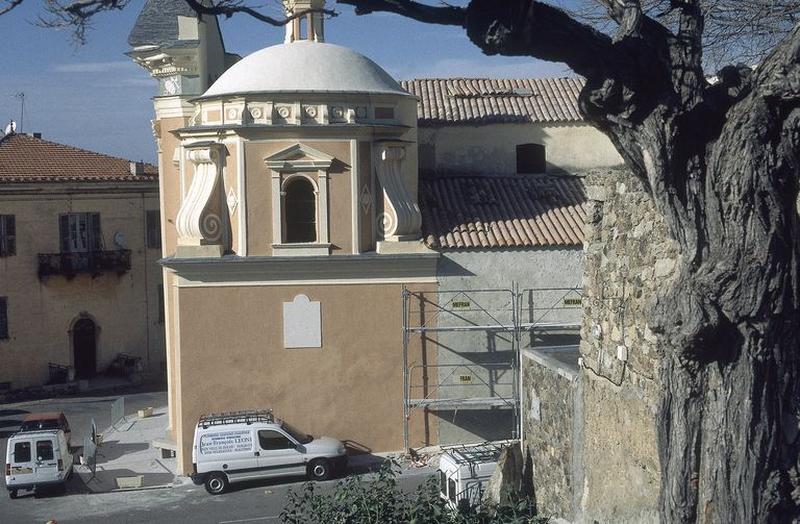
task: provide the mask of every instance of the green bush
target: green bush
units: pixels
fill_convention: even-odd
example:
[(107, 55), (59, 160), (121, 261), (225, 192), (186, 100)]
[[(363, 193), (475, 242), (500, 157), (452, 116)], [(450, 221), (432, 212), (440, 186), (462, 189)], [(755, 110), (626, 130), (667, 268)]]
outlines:
[(535, 516), (535, 505), (527, 499), (491, 508), (462, 508), (457, 512), (450, 511), (445, 502), (439, 495), (439, 486), (435, 477), (430, 478), (413, 493), (407, 493), (400, 489), (397, 482), (398, 466), (394, 462), (382, 467), (375, 479), (365, 480), (363, 476), (352, 476), (338, 482), (331, 493), (319, 493), (314, 482), (307, 482), (299, 492), (290, 491), (287, 504), (281, 514), (281, 521), (290, 524), (536, 524), (544, 524), (549, 520)]

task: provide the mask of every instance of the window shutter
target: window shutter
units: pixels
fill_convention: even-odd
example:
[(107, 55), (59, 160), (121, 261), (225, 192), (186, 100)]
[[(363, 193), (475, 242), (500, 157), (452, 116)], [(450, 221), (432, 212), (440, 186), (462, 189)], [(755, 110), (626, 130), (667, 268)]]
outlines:
[(146, 235), (147, 248), (161, 248), (160, 223), (160, 211), (156, 210), (148, 210), (146, 216), (146, 226), (147, 230)]
[(0, 339), (9, 339), (8, 328), (7, 302), (7, 297), (0, 297)]
[(89, 249), (92, 251), (98, 251), (103, 249), (103, 240), (100, 227), (100, 213), (87, 213), (89, 236)]
[(15, 215), (7, 215), (5, 218), (5, 255), (7, 256), (16, 255), (15, 228)]
[(66, 253), (71, 251), (70, 241), (69, 220), (69, 215), (65, 214), (61, 214), (59, 218), (59, 228), (61, 251), (62, 253)]

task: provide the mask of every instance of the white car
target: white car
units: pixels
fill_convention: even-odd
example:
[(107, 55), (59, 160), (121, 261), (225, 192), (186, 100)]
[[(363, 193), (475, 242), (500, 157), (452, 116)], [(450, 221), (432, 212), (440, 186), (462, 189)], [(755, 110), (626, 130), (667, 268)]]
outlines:
[(230, 483), (256, 479), (305, 475), (315, 480), (327, 480), (335, 472), (344, 470), (347, 462), (346, 449), (341, 441), (327, 437), (314, 438), (273, 417), (272, 411), (249, 411), (202, 416), (195, 429), (193, 448), (193, 473), (191, 477), (196, 484), (204, 484), (207, 491), (212, 494), (219, 494), (226, 491)]
[(5, 482), (11, 498), (16, 498), (19, 490), (36, 490), (43, 487), (62, 485), (70, 478), (73, 470), (73, 457), (70, 451), (64, 431), (60, 429), (29, 431), (16, 433), (8, 439), (7, 444), (5, 471)]

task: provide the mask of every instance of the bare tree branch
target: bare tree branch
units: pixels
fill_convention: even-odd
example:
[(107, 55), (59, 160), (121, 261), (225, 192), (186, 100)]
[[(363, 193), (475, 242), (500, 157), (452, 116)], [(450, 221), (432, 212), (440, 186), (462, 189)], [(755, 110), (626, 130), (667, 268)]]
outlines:
[[(80, 43), (85, 42), (86, 32), (90, 25), (93, 17), (102, 12), (125, 9), (129, 4), (131, 0), (45, 0), (45, 10), (49, 15), (39, 17), (38, 24), (43, 27), (64, 28), (72, 28), (75, 39)], [(330, 9), (310, 9), (297, 12), (289, 16), (275, 17), (264, 14), (256, 8), (248, 5), (242, 0), (218, 0), (207, 5), (199, 0), (184, 0), (197, 14), (221, 16), (228, 18), (238, 14), (244, 14), (269, 25), (280, 27), (295, 19), (303, 17), (313, 12), (318, 12), (330, 17), (335, 17), (339, 13)], [(4, 0), (12, 4), (0, 11), (0, 16), (25, 0)]]
[(240, 13), (245, 14), (255, 19), (273, 26), (280, 27), (295, 19), (304, 17), (310, 13), (316, 12), (325, 14), (330, 17), (334, 17), (338, 15), (334, 10), (326, 9), (310, 9), (297, 12), (292, 15), (286, 16), (279, 19), (265, 15), (254, 8), (248, 6), (237, 0), (223, 0), (209, 6), (207, 6), (197, 0), (184, 0), (194, 11), (200, 14), (213, 15), (219, 15), (228, 18)]
[(3, 2), (4, 6), (0, 10), (0, 16), (12, 10), (23, 3), (24, 0), (4, 0)]
[(422, 22), (443, 25), (465, 26), (466, 18), (466, 8), (447, 5), (439, 6), (433, 6), (410, 0), (337, 0), (337, 3), (354, 6), (357, 15), (364, 15), (376, 12), (388, 12), (398, 14)]

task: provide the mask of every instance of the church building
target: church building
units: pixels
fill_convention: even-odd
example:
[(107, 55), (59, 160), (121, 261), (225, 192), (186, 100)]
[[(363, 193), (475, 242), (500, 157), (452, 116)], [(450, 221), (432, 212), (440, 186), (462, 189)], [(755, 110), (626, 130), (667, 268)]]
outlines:
[[(404, 285), (435, 291), (438, 254), (423, 245), (418, 200), (417, 101), (373, 61), (347, 48), (325, 42), (323, 14), (313, 11), (287, 24), (284, 43), (262, 49), (240, 60), (226, 52), (215, 17), (199, 17), (180, 0), (147, 0), (129, 39), (132, 57), (159, 81), (153, 128), (158, 147), (171, 438), (176, 440), (179, 471), (190, 472), (193, 430), (201, 413), (272, 407), (276, 415), (309, 432), (335, 437), (362, 451), (399, 450), (403, 445), (403, 342), (401, 293)], [(435, 440), (435, 423), (423, 412), (415, 422), (414, 443)], [(287, 15), (323, 7), (324, 0), (285, 1)], [(436, 356), (421, 344), (408, 347), (410, 361), (431, 362)]]

